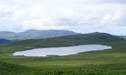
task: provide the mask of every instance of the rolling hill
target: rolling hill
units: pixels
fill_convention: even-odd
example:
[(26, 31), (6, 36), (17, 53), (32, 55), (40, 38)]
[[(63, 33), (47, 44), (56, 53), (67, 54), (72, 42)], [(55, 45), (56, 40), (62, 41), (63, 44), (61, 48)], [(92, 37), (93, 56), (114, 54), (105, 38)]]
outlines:
[[(90, 33), (88, 34), (81, 34), (65, 36), (56, 37), (43, 39), (37, 39), (25, 40), (11, 43), (5, 44), (1, 44), (0, 47), (0, 74), (5, 75), (126, 75), (126, 48), (125, 43), (126, 45), (126, 40), (121, 38), (120, 37), (104, 33)], [(12, 53), (16, 51), (21, 51), (23, 50), (36, 48), (41, 47), (68, 46), (75, 45), (79, 45), (81, 44), (102, 44), (112, 46), (113, 48), (109, 50), (97, 51), (86, 52), (73, 55), (63, 56), (50, 56), (46, 58), (42, 57), (32, 57), (16, 56), (12, 56)]]
[(28, 31), (17, 33), (4, 31), (0, 32), (0, 38), (2, 38), (10, 40), (20, 40), (33, 39), (37, 39), (46, 38), (60, 36), (73, 35), (78, 33), (76, 33), (71, 31), (59, 30), (26, 30)]
[(65, 45), (78, 44), (82, 44), (86, 43), (84, 44), (88, 43), (103, 42), (114, 42), (122, 40), (124, 40), (124, 39), (117, 36), (111, 35), (106, 33), (102, 33), (94, 32), (96, 33), (82, 34), (72, 35), (57, 37), (42, 39), (33, 39), (27, 40), (16, 42), (15, 42), (9, 45), (17, 45), (15, 46), (21, 45), (30, 46), (31, 45), (36, 46), (51, 45), (49, 46), (54, 45), (52, 46), (59, 44), (57, 45), (62, 45), (60, 46)]
[(101, 33), (95, 32), (97, 33), (82, 34), (71, 35), (65, 36), (55, 37), (51, 38), (39, 39), (32, 39), (20, 41), (14, 42), (8, 44), (2, 45), (1, 49), (2, 47), (3, 49), (1, 51), (5, 52), (9, 49), (7, 49), (3, 47), (5, 46), (10, 47), (9, 52), (19, 51), (21, 50), (30, 49), (44, 47), (50, 47), (65, 46), (79, 45), (82, 44), (99, 44), (99, 43), (101, 44), (105, 42), (107, 43), (112, 42), (116, 42), (125, 40), (121, 38), (120, 37), (111, 35), (106, 33)]

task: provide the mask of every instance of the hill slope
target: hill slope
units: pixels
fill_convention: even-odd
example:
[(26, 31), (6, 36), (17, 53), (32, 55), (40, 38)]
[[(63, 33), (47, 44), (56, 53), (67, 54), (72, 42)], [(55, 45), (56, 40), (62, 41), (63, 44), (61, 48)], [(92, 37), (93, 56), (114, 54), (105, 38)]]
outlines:
[[(28, 49), (30, 49), (44, 47), (51, 47), (66, 46), (78, 45), (83, 44), (101, 44), (105, 42), (107, 43), (112, 42), (116, 42), (124, 40), (124, 39), (121, 38), (117, 36), (109, 35), (111, 34), (101, 33), (91, 33), (89, 34), (80, 34), (67, 36), (57, 37), (52, 38), (40, 39), (34, 39), (21, 41), (15, 42), (8, 44), (0, 46), (0, 48), (4, 48), (0, 50), (2, 51), (0, 52), (4, 52), (8, 51), (11, 52), (18, 51)], [(7, 50), (5, 47), (6, 45), (8, 48)]]
[(64, 45), (79, 44), (89, 43), (102, 42), (112, 42), (116, 41), (125, 40), (117, 36), (110, 35), (110, 34), (103, 33), (99, 33), (95, 32), (97, 33), (82, 34), (72, 35), (59, 37), (49, 38), (44, 39), (30, 40), (26, 40), (13, 43), (10, 45), (17, 45), (15, 46), (19, 45), (23, 45), (27, 46), (31, 45), (35, 46), (39, 46), (46, 45), (44, 46), (49, 45), (56, 45), (54, 44), (58, 45), (56, 44), (60, 45)]
[(18, 33), (10, 32), (5, 32), (7, 31), (0, 32), (0, 38), (2, 38), (10, 40), (20, 40), (33, 39), (38, 39), (51, 37), (62, 36), (69, 35), (78, 34), (76, 33), (71, 31), (59, 30), (29, 30), (27, 31)]

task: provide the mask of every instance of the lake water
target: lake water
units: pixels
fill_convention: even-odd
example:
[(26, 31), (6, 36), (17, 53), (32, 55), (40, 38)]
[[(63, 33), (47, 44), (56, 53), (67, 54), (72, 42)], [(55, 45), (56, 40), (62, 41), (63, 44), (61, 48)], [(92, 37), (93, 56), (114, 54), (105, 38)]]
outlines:
[(63, 47), (57, 47), (43, 48), (38, 48), (29, 50), (14, 52), (13, 55), (16, 56), (23, 56), (21, 55), (26, 56), (38, 56), (47, 57), (49, 55), (66, 56), (67, 55), (77, 54), (83, 52), (94, 51), (99, 50), (112, 49), (112, 47), (111, 46), (96, 44), (91, 44), (89, 45), (79, 45), (75, 46)]

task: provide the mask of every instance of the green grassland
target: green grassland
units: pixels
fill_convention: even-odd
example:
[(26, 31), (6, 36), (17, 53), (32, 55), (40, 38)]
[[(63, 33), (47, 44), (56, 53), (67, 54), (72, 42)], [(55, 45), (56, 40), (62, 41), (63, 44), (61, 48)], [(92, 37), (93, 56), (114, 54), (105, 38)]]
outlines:
[[(72, 36), (52, 38), (37, 40), (29, 40), (21, 41), (13, 43), (0, 45), (0, 75), (126, 75), (126, 40), (112, 36), (104, 34), (103, 34), (99, 36), (96, 32), (94, 36), (94, 33), (93, 35), (89, 37), (89, 35), (80, 35), (76, 36), (74, 35)], [(93, 51), (66, 56), (58, 56), (40, 57), (32, 57), (16, 56), (12, 56), (12, 53), (16, 51), (18, 51), (35, 48), (42, 47), (65, 46), (78, 45), (81, 44), (101, 44), (108, 45), (113, 47), (114, 48), (110, 50), (98, 51)], [(97, 38), (96, 36), (97, 34)]]

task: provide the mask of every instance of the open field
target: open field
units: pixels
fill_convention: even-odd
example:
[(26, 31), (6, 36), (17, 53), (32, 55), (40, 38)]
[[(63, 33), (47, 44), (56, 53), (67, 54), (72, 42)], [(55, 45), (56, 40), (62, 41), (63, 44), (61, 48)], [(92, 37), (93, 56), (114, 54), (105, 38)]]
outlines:
[[(100, 74), (104, 75), (108, 75), (106, 73), (109, 75), (124, 75), (126, 74), (126, 56), (126, 45), (125, 47), (126, 41), (121, 41), (119, 42), (104, 43), (104, 44), (112, 46), (114, 48), (111, 50), (97, 51), (82, 53), (74, 55), (64, 56), (50, 56), (46, 58), (42, 57), (30, 57), (16, 56), (12, 56), (12, 54), (8, 52), (9, 53), (1, 53), (0, 58), (1, 61), (4, 62), (14, 64), (20, 65), (21, 69), (19, 67), (19, 71), (22, 70), (22, 65), (23, 66), (24, 66), (23, 68), (30, 68), (27, 70), (35, 69), (31, 75), (35, 75), (34, 72), (39, 71), (40, 73), (41, 74), (37, 74), (37, 75), (41, 75), (42, 72), (43, 73), (49, 72), (53, 75), (53, 73), (56, 75), (55, 73), (60, 72), (60, 71), (67, 74), (66, 75), (70, 75), (69, 73), (69, 72), (73, 72), (73, 74), (70, 74), (73, 75), (77, 73), (80, 73), (81, 74), (80, 71), (84, 73), (85, 75), (85, 71), (88, 72), (93, 73), (88, 75), (100, 75)], [(26, 74), (28, 73), (32, 73), (30, 72), (26, 72)], [(43, 71), (43, 70), (47, 70), (48, 71)], [(22, 73), (26, 71), (26, 70), (22, 72)], [(106, 74), (102, 74), (102, 73), (106, 72), (104, 73)], [(25, 75), (25, 72), (24, 74), (21, 75)], [(109, 74), (108, 72), (109, 72), (111, 73)], [(120, 73), (115, 73), (118, 72)], [(97, 73), (99, 74), (94, 74)], [(59, 75), (58, 73), (57, 75)], [(7, 47), (6, 48), (7, 50)], [(69, 70), (66, 70), (67, 69)], [(108, 70), (109, 69), (111, 70)], [(68, 74), (67, 73), (68, 71)]]

